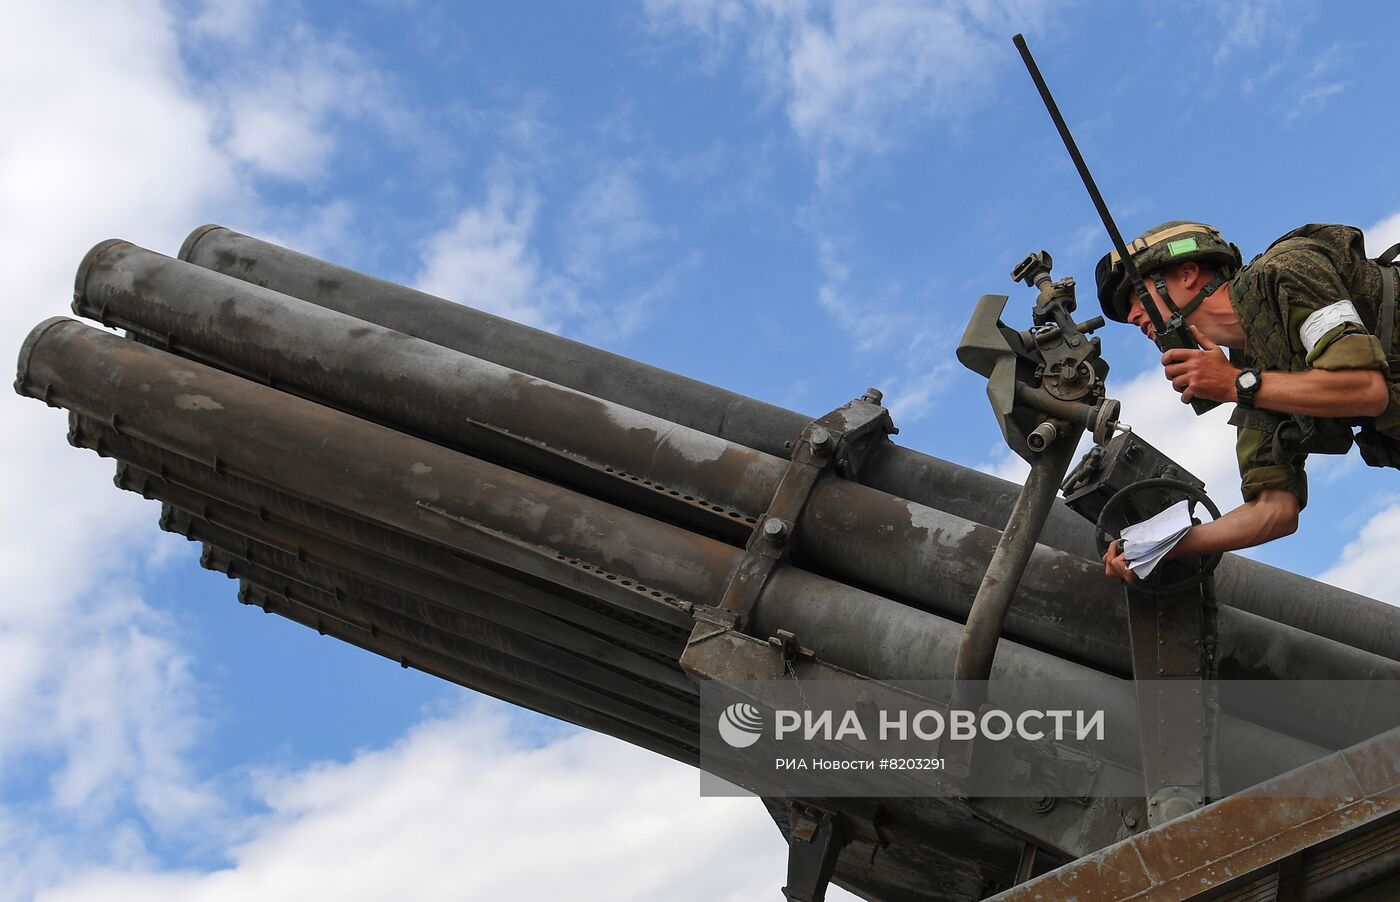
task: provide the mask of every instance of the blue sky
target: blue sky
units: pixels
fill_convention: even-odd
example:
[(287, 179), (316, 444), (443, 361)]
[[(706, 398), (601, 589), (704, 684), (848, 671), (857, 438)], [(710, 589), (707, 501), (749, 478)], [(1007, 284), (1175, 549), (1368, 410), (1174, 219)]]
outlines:
[[(1086, 287), (1107, 241), (1009, 40), (1024, 30), (1125, 233), (1176, 217), (1214, 222), (1251, 257), (1281, 232), (1313, 220), (1366, 227), (1373, 254), (1400, 239), (1394, 86), (1400, 82), (1388, 4), (1015, 2), (707, 2), (448, 4), (392, 0), (369, 3), (21, 3), (9, 3), (0, 56), (7, 131), (0, 143), (0, 234), (7, 248), (0, 327), (12, 351), (32, 324), (67, 309), (73, 270), (89, 245), (115, 235), (172, 255), (190, 228), (214, 221), (816, 416), (879, 385), (910, 447), (1015, 477), (978, 382), (951, 354), (977, 296), (1005, 292), (1020, 323), (1032, 299), (1006, 276), (1024, 254), (1043, 247)], [(156, 531), (154, 506), (110, 487), (111, 464), (65, 446), (62, 415), (11, 395), (4, 399), (0, 605), (0, 899), (384, 897), (396, 888), (419, 898), (620, 898), (745, 899), (777, 893), (783, 844), (756, 802), (699, 799), (693, 773), (607, 739), (578, 734), (235, 604), (234, 584), (198, 568), (196, 547)], [(1312, 498), (1299, 534), (1258, 551), (1258, 558), (1400, 602), (1375, 554), (1400, 540), (1400, 482), (1352, 457), (1312, 465)], [(1222, 507), (1239, 502), (1225, 411), (1196, 421), (1154, 368), (1155, 351), (1127, 327), (1103, 333), (1125, 419), (1204, 478)], [(737, 861), (722, 875), (696, 868), (703, 851)]]

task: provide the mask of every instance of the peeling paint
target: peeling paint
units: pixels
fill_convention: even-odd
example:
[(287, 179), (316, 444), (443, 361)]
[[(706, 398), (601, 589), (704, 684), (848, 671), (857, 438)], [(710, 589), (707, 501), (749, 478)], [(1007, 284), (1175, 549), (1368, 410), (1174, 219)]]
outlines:
[(976, 531), (978, 524), (950, 516), (942, 511), (909, 501), (906, 506), (910, 516), (910, 522), (913, 527), (924, 529), (944, 547), (956, 547)]
[(656, 444), (665, 448), (689, 463), (698, 464), (719, 460), (729, 446), (728, 442), (688, 428), (674, 424), (631, 409), (608, 403), (603, 403), (599, 405), (600, 412), (613, 424), (627, 430), (642, 430), (656, 435)]
[(211, 397), (203, 394), (187, 394), (182, 393), (174, 395), (174, 404), (178, 409), (190, 411), (220, 410), (224, 409), (222, 405)]

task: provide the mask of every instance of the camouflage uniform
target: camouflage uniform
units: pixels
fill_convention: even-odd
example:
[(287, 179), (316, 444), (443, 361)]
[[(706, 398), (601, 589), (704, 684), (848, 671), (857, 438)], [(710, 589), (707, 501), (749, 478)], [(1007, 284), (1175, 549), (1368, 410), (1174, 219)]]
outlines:
[[(1345, 226), (1312, 224), (1287, 233), (1235, 274), (1229, 284), (1231, 301), (1246, 336), (1248, 353), (1234, 352), (1232, 362), (1271, 371), (1378, 369), (1390, 383), (1390, 404), (1377, 418), (1319, 418), (1281, 414), (1273, 411), (1237, 407), (1230, 422), (1238, 427), (1237, 450), (1244, 500), (1249, 501), (1264, 489), (1281, 488), (1293, 492), (1305, 506), (1308, 489), (1303, 465), (1308, 452), (1346, 454), (1353, 442), (1353, 427), (1364, 427), (1357, 437), (1368, 465), (1396, 466), (1400, 458), (1400, 385), (1390, 379), (1391, 349), (1383, 349), (1374, 334), (1383, 291), (1379, 265), (1366, 257), (1361, 230)], [(1341, 300), (1350, 301), (1362, 323), (1312, 316)]]

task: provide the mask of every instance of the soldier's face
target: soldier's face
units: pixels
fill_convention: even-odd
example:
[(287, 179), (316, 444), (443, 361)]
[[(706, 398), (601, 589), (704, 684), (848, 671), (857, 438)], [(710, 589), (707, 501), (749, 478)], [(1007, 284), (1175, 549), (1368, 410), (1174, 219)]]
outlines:
[[(1156, 335), (1151, 319), (1140, 299), (1134, 294), (1127, 315), (1128, 322), (1136, 326), (1151, 340), (1155, 341)], [(1145, 280), (1145, 286), (1148, 293), (1152, 298), (1160, 317), (1164, 321), (1169, 318), (1169, 314), (1161, 300), (1155, 286), (1151, 280)]]

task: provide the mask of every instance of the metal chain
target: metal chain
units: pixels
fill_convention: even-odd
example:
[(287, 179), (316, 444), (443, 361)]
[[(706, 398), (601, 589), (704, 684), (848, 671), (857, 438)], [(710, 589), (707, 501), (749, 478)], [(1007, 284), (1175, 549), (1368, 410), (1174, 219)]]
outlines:
[(795, 684), (804, 709), (810, 711), (812, 707), (806, 696), (801, 683), (796, 673), (793, 661), (785, 657), (784, 660), (784, 671), (792, 680)]

